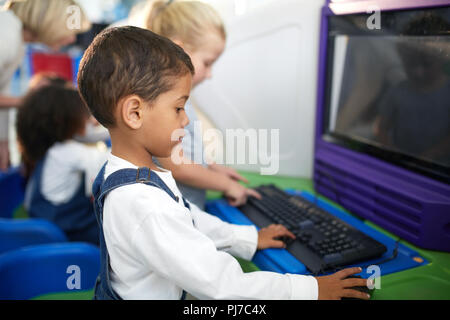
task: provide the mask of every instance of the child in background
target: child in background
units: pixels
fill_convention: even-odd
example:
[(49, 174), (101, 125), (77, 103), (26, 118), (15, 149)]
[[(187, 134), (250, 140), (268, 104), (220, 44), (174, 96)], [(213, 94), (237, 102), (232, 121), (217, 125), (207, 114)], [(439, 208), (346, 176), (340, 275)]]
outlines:
[(181, 299), (185, 290), (199, 299), (305, 299), (353, 297), (368, 299), (367, 295), (348, 287), (366, 285), (365, 279), (343, 279), (352, 274), (361, 272), (360, 268), (345, 269), (333, 275), (317, 278), (310, 276), (264, 272), (244, 273), (232, 254), (250, 260), (257, 250), (280, 245), (274, 238), (284, 236), (294, 238), (293, 234), (280, 225), (273, 225), (258, 232), (254, 226), (241, 226), (229, 224), (203, 211), (183, 198), (170, 171), (159, 168), (153, 161), (153, 157), (167, 158), (182, 139), (182, 129), (190, 122), (183, 107), (189, 97), (194, 71), (190, 58), (181, 48), (168, 39), (146, 30), (130, 26), (105, 30), (94, 39), (82, 58), (78, 75), (78, 86), (80, 93), (96, 119), (109, 130), (112, 142), (111, 153), (94, 183), (95, 211), (100, 228), (101, 268), (94, 295), (98, 299)]
[(91, 187), (94, 179), (107, 157), (107, 152), (87, 146), (72, 139), (76, 134), (83, 135), (87, 121), (90, 115), (79, 96), (78, 92), (71, 88), (67, 88), (64, 83), (54, 84), (49, 83), (31, 90), (21, 104), (17, 118), (17, 133), (27, 174), (29, 178), (25, 194), (25, 201), (24, 205), (30, 217), (43, 218), (51, 221), (60, 227), (66, 234), (70, 241), (83, 241), (98, 244), (98, 228), (93, 209)]
[[(86, 123), (86, 127), (85, 131), (83, 135), (78, 134), (73, 137), (76, 141), (91, 145), (97, 144), (96, 147), (100, 148), (104, 147), (98, 143), (102, 142), (107, 143), (110, 139), (108, 131), (102, 126), (98, 122), (94, 117), (90, 116)], [(30, 79), (29, 86), (29, 90), (36, 90), (42, 87), (49, 85), (57, 85), (69, 88), (75, 89), (71, 82), (59, 76), (53, 72), (42, 72), (36, 74)]]
[[(146, 23), (145, 28), (170, 39), (183, 48), (190, 57), (195, 70), (191, 85), (194, 87), (206, 79), (211, 77), (211, 70), (212, 66), (222, 53), (225, 46), (226, 35), (223, 23), (220, 17), (210, 5), (199, 1), (149, 1), (144, 14)], [(198, 119), (194, 109), (188, 100), (185, 107), (190, 122), (185, 128), (189, 133), (190, 139), (184, 139), (183, 144), (184, 159), (181, 164), (175, 164), (171, 158), (157, 158), (158, 162), (165, 168), (172, 172), (183, 195), (190, 201), (194, 203), (203, 210), (205, 204), (206, 190), (222, 191), (233, 207), (245, 204), (248, 196), (261, 197), (258, 193), (241, 185), (238, 181), (249, 182), (233, 169), (214, 163), (208, 165), (203, 158), (203, 150), (202, 137), (194, 135), (194, 124)], [(202, 163), (194, 163), (194, 153), (202, 153)]]

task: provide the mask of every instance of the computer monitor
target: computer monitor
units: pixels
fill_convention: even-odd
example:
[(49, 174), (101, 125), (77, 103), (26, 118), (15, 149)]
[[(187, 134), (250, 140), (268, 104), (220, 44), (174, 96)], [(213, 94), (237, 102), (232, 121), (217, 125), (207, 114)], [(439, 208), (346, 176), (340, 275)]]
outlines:
[(322, 10), (314, 169), (314, 184), (318, 192), (334, 200), (353, 213), (370, 220), (396, 235), (420, 247), (437, 250), (450, 251), (450, 9), (447, 1), (438, 0), (382, 1), (373, 2), (337, 0), (328, 2)]

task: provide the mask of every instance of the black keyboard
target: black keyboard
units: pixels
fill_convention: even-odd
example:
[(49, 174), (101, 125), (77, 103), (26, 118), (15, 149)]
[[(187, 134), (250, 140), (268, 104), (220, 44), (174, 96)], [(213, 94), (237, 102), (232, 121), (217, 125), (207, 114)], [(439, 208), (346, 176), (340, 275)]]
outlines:
[(296, 235), (295, 241), (289, 238), (284, 239), (287, 245), (286, 249), (301, 262), (314, 274), (324, 273), (352, 264), (379, 257), (388, 250), (384, 245), (363, 233), (357, 229), (322, 209), (313, 203), (297, 195), (291, 195), (272, 185), (255, 188), (263, 196), (262, 200), (250, 197), (246, 205), (239, 208), (256, 226), (262, 228), (274, 223), (283, 225)]

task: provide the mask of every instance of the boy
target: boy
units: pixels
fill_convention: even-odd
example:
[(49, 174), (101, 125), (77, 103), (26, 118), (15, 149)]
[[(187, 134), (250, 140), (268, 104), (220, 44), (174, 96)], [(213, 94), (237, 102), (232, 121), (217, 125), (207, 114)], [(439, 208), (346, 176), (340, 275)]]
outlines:
[(133, 27), (111, 28), (98, 35), (86, 51), (80, 65), (78, 83), (81, 94), (95, 118), (109, 130), (112, 143), (111, 155), (96, 180), (93, 189), (95, 195), (96, 213), (100, 228), (100, 240), (102, 256), (101, 272), (95, 288), (96, 299), (178, 299), (183, 297), (184, 290), (201, 299), (306, 299), (351, 297), (368, 298), (360, 292), (344, 288), (366, 284), (364, 279), (342, 279), (348, 275), (360, 272), (359, 268), (343, 270), (332, 276), (317, 278), (299, 275), (284, 275), (268, 272), (243, 273), (238, 263), (229, 253), (250, 260), (256, 249), (282, 246), (282, 242), (273, 238), (285, 236), (294, 237), (285, 227), (273, 225), (258, 232), (253, 226), (234, 226), (209, 215), (183, 199), (170, 172), (157, 167), (152, 161), (152, 156), (169, 157), (174, 146), (181, 142), (184, 128), (189, 121), (184, 112), (184, 104), (189, 96), (194, 71), (191, 61), (182, 49), (169, 40), (146, 30)]

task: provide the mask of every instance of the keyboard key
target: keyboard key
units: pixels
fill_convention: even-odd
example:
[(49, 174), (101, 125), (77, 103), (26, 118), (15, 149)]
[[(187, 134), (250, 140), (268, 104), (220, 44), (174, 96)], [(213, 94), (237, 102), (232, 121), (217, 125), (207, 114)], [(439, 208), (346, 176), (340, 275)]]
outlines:
[(333, 264), (339, 261), (342, 257), (343, 256), (339, 253), (331, 253), (333, 254), (329, 254), (323, 257), (324, 262), (328, 264)]
[(313, 226), (313, 222), (310, 220), (303, 220), (305, 221), (301, 221), (298, 225), (300, 226), (300, 228), (304, 229), (309, 228)]

